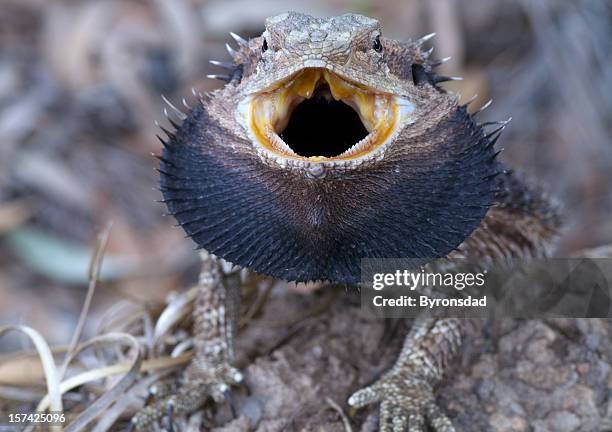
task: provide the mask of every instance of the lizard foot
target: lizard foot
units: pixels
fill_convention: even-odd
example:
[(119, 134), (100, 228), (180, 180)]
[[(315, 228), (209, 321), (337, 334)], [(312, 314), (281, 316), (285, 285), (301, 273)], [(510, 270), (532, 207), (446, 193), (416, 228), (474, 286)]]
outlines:
[(152, 392), (152, 402), (140, 410), (131, 420), (129, 431), (141, 431), (150, 430), (153, 425), (161, 423), (166, 417), (170, 425), (169, 430), (173, 429), (173, 417), (192, 413), (196, 411), (210, 399), (217, 403), (222, 403), (228, 400), (229, 396), (230, 386), (239, 384), (243, 382), (243, 375), (239, 370), (227, 364), (219, 365), (213, 368), (204, 368), (193, 361), (177, 385), (171, 385), (167, 383), (162, 383), (157, 390)]
[(439, 432), (454, 432), (455, 430), (450, 420), (436, 404), (433, 389), (434, 385), (439, 383), (445, 370), (461, 345), (464, 323), (457, 319), (439, 319), (425, 318), (416, 321), (405, 339), (401, 352), (394, 366), (381, 378), (372, 385), (356, 392), (348, 399), (348, 404), (356, 409), (376, 402), (380, 403), (380, 432), (426, 431), (426, 422), (432, 431)]
[(173, 418), (197, 411), (210, 398), (217, 404), (229, 399), (231, 385), (241, 384), (244, 375), (231, 365), (233, 358), (233, 335), (236, 321), (234, 315), (239, 299), (240, 278), (236, 272), (225, 274), (219, 262), (206, 252), (201, 252), (202, 268), (198, 284), (198, 292), (193, 312), (194, 356), (176, 387), (160, 384), (160, 391), (154, 394), (154, 399), (131, 419), (130, 429), (136, 431), (151, 430), (151, 426), (158, 424), (167, 418), (169, 425), (168, 430), (173, 431)]
[(348, 400), (348, 404), (357, 409), (376, 402), (380, 402), (379, 428), (380, 432), (423, 432), (427, 430), (424, 424), (428, 423), (431, 429), (436, 432), (454, 432), (455, 430), (450, 420), (436, 404), (432, 387), (424, 380), (416, 376), (392, 370), (373, 384), (354, 393)]

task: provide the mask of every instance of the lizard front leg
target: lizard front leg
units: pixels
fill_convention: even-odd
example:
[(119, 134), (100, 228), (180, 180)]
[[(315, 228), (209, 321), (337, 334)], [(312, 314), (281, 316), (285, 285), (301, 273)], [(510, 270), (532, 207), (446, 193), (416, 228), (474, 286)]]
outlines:
[(433, 391), (435, 386), (439, 383), (450, 363), (461, 346), (465, 325), (464, 320), (451, 318), (442, 319), (425, 318), (416, 321), (404, 342), (400, 355), (392, 368), (372, 385), (358, 391), (349, 398), (348, 404), (357, 408), (376, 402), (380, 402), (380, 432), (425, 431), (426, 421), (435, 432), (450, 432), (455, 430), (451, 422), (436, 404)]
[[(375, 402), (381, 402), (380, 417), (381, 431), (424, 431), (425, 419), (436, 432), (447, 432), (455, 430), (450, 421), (434, 403), (433, 389), (439, 382), (461, 345), (468, 323), (475, 323), (479, 320), (443, 319), (428, 318), (417, 322), (406, 338), (400, 356), (392, 369), (373, 385), (357, 392), (350, 397), (348, 403), (356, 408)], [(491, 208), (481, 225), (450, 257), (470, 260), (474, 262), (492, 262), (502, 263), (513, 258), (527, 261), (531, 258), (547, 256), (553, 249), (561, 224), (556, 207), (539, 189), (528, 186), (508, 170), (497, 177), (498, 187), (497, 204)]]
[(131, 421), (131, 429), (136, 431), (149, 430), (151, 425), (158, 422), (166, 415), (176, 415), (187, 414), (200, 408), (210, 396), (216, 403), (223, 402), (230, 385), (239, 384), (243, 379), (242, 374), (231, 365), (234, 359), (234, 350), (233, 345), (240, 291), (240, 279), (238, 271), (225, 274), (219, 261), (207, 252), (201, 252), (202, 268), (198, 283), (198, 293), (193, 313), (194, 317), (194, 357), (181, 378), (177, 392), (159, 396), (155, 402), (141, 410)]

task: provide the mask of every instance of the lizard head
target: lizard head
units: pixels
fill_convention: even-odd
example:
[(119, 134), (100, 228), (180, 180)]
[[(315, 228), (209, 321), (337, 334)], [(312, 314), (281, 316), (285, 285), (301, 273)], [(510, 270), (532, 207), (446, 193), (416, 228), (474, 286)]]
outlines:
[(247, 41), (234, 35), (239, 49), (229, 48), (232, 64), (213, 63), (230, 68), (227, 85), (202, 99), (164, 143), (161, 168), (161, 182), (165, 203), (187, 233), (200, 247), (235, 264), (283, 279), (298, 281), (325, 280), (349, 283), (359, 282), (361, 258), (441, 258), (456, 248), (480, 223), (494, 199), (494, 180), (498, 168), (493, 147), (499, 133), (487, 136), (453, 95), (446, 93), (436, 84), (449, 78), (435, 75), (435, 64), (421, 47), (427, 38), (407, 43), (386, 39), (377, 20), (354, 14), (322, 19), (292, 12), (267, 19), (264, 34)]
[(359, 164), (382, 154), (401, 129), (416, 120), (418, 96), (407, 82), (391, 74), (385, 53), (385, 44), (378, 21), (361, 15), (349, 14), (327, 19), (321, 19), (298, 13), (288, 13), (268, 19), (262, 36), (251, 41), (249, 48), (258, 52), (258, 60), (245, 68), (245, 95), (238, 108), (238, 118), (259, 154), (273, 164), (295, 167), (322, 176), (330, 169)]

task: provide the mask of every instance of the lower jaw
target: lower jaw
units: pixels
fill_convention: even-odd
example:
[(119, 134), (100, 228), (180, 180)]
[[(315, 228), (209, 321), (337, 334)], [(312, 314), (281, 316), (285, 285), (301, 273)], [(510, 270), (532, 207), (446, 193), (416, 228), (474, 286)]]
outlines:
[[(326, 166), (340, 166), (349, 167), (359, 165), (365, 161), (380, 158), (387, 146), (405, 125), (413, 122), (412, 115), (415, 108), (411, 102), (393, 95), (378, 93), (351, 83), (324, 69), (311, 69), (303, 70), (291, 79), (281, 84), (273, 91), (249, 96), (239, 104), (237, 114), (239, 122), (244, 126), (249, 138), (262, 158), (284, 167), (307, 167), (315, 171)], [(297, 153), (278, 135), (286, 125), (294, 108), (305, 99), (309, 99), (321, 84), (328, 84), (332, 99), (340, 100), (356, 110), (369, 134), (336, 156), (302, 156)]]

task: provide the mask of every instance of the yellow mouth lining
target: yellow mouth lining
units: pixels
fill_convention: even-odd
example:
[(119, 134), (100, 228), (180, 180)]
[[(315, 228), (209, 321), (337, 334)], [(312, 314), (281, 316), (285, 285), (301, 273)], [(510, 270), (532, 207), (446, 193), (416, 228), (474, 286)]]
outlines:
[[(263, 148), (283, 158), (316, 162), (343, 160), (352, 160), (371, 153), (383, 145), (397, 128), (403, 116), (412, 112), (414, 106), (406, 101), (393, 95), (379, 93), (360, 85), (348, 82), (332, 72), (321, 68), (306, 68), (268, 92), (255, 95), (248, 101), (248, 127), (253, 137)], [(329, 92), (334, 100), (344, 102), (355, 110), (369, 134), (364, 138), (342, 153), (334, 157), (316, 156), (305, 157), (297, 154), (279, 136), (290, 120), (293, 110), (303, 101), (311, 98), (317, 89), (326, 84), (329, 88)]]

